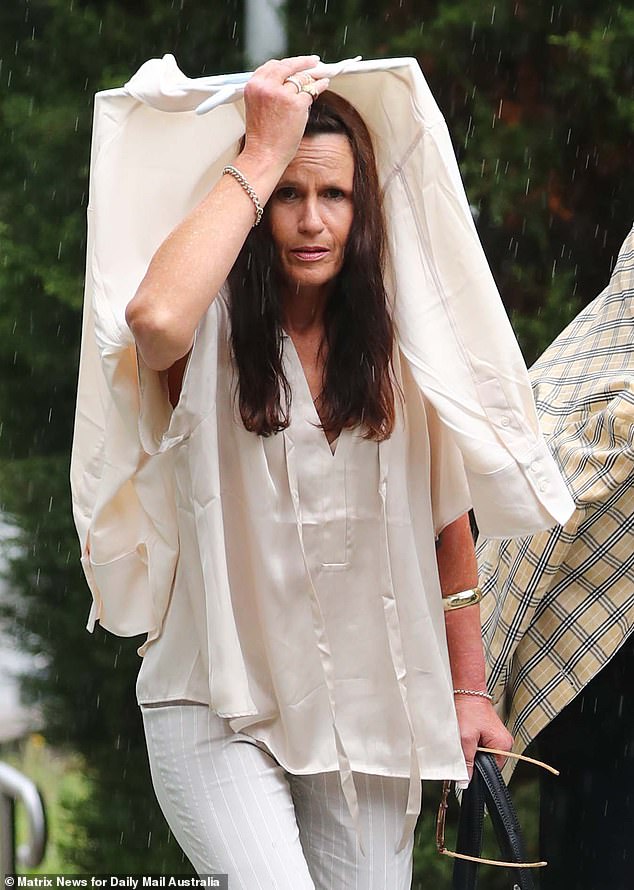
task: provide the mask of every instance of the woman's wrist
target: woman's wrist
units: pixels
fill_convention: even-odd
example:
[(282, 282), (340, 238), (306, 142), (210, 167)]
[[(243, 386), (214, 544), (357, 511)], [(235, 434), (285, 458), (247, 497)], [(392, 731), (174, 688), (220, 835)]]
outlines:
[(287, 165), (275, 157), (266, 152), (255, 152), (245, 147), (232, 163), (245, 177), (256, 191), (262, 204), (266, 203), (285, 170)]
[(461, 697), (478, 699), (492, 702), (493, 698), (486, 689), (461, 687), (453, 688), (453, 695), (456, 697)]

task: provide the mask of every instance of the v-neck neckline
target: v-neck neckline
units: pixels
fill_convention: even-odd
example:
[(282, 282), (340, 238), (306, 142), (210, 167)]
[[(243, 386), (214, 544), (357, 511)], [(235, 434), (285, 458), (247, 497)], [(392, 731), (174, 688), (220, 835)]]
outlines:
[[(334, 452), (329, 441), (316, 408), (308, 382), (299, 354), (290, 334), (284, 330), (282, 332), (285, 343), (289, 351), (285, 350), (291, 362), (295, 366), (293, 375), (297, 382), (293, 392), (293, 401), (296, 402), (298, 395), (301, 402), (303, 419), (315, 427), (318, 434), (316, 438), (326, 450), (330, 460), (334, 461), (340, 453), (348, 438), (349, 430), (343, 427), (335, 441)], [(291, 427), (294, 421), (291, 416)]]

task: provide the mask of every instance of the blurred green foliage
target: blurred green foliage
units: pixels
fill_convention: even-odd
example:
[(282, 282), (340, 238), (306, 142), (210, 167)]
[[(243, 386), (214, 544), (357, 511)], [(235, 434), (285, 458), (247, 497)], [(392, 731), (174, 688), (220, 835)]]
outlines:
[[(47, 741), (79, 752), (86, 766), (86, 793), (72, 797), (75, 830), (68, 833), (67, 867), (88, 871), (185, 870), (180, 853), (168, 836), (151, 791), (134, 688), (139, 640), (119, 640), (97, 630), (93, 638), (81, 630), (90, 599), (79, 569), (67, 480), (74, 407), (80, 325), (92, 98), (95, 91), (123, 84), (145, 59), (172, 51), (188, 76), (244, 69), (242, 0), (13, 0), (0, 6), (0, 327), (0, 507), (16, 525), (16, 539), (9, 552), (13, 600), (6, 608), (15, 634), (29, 650), (43, 654), (46, 666), (24, 686), (45, 712)], [(448, 122), (483, 243), (528, 361), (532, 361), (575, 313), (605, 286), (619, 246), (632, 221), (634, 200), (632, 176), (634, 11), (612, 0), (568, 0), (555, 4), (523, 0), (482, 4), (456, 0), (289, 0), (286, 11), (291, 52), (317, 51), (329, 61), (361, 53), (367, 58), (400, 55), (417, 57)], [(416, 875), (431, 875), (446, 887), (450, 870), (432, 851), (433, 828), (427, 813), (418, 835)], [(498, 877), (486, 877), (481, 886), (496, 888)]]

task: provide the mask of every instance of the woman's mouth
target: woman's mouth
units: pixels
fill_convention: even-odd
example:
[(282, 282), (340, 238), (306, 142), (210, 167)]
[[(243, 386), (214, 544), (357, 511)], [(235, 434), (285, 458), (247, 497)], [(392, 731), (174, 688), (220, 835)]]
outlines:
[(302, 262), (313, 262), (321, 259), (326, 256), (329, 252), (327, 248), (319, 246), (302, 246), (291, 251), (292, 255)]

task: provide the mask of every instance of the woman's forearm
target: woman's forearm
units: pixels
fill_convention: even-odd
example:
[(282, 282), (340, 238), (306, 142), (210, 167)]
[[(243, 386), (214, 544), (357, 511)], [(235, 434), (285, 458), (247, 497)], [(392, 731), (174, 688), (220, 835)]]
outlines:
[[(231, 175), (225, 175), (209, 193), (171, 233), (154, 254), (144, 278), (126, 310), (126, 320), (133, 333), (144, 362), (154, 370), (165, 370), (189, 351), (197, 325), (224, 282), (240, 251), (255, 219), (254, 204), (239, 183)], [(243, 153), (234, 162), (253, 187), (262, 204), (266, 203), (285, 167)]]
[[(445, 616), (448, 648), (454, 688), (464, 688), (476, 691), (486, 691), (485, 663), (482, 645), (479, 604), (447, 612)], [(468, 516), (465, 514), (442, 531), (437, 546), (437, 560), (443, 597), (475, 587), (478, 579), (475, 551)]]
[[(488, 699), (471, 693), (486, 692), (486, 672), (481, 630), (479, 604), (445, 612), (446, 631), (453, 686), (454, 690), (468, 690), (468, 694), (455, 692), (455, 703), (462, 747), (468, 772), (471, 777), (477, 745), (503, 750), (510, 750), (513, 740)], [(468, 516), (464, 515), (441, 533), (437, 549), (437, 559), (443, 597), (475, 587), (477, 583), (477, 564)], [(502, 767), (504, 758), (498, 757), (498, 765)]]

